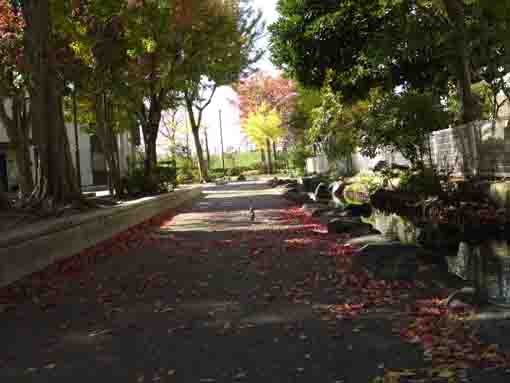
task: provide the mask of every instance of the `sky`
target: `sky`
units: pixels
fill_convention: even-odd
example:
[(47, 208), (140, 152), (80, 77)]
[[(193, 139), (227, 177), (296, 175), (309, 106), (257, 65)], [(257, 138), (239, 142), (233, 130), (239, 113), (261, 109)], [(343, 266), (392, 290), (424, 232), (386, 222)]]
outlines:
[[(243, 139), (239, 122), (239, 111), (231, 102), (236, 100), (236, 93), (229, 87), (221, 87), (217, 92), (210, 106), (207, 108), (204, 116), (205, 122), (209, 128), (209, 140), (210, 150), (217, 153), (220, 152), (219, 110), (222, 109), (222, 124), (223, 130), (224, 148), (236, 148), (238, 151)], [(263, 16), (266, 26), (277, 20), (278, 15), (276, 9), (277, 0), (253, 0), (253, 6), (259, 9), (263, 12)], [(270, 72), (276, 72), (276, 68), (271, 64), (268, 50), (269, 42), (267, 30), (264, 37), (260, 40), (259, 45), (266, 53), (256, 67), (262, 70)]]
[[(236, 94), (230, 87), (222, 87), (217, 90), (212, 102), (207, 108), (204, 113), (204, 124), (208, 127), (209, 148), (212, 153), (220, 153), (221, 147), (219, 121), (219, 112), (221, 109), (224, 147), (227, 152), (230, 149), (240, 150), (242, 144), (246, 142), (242, 134), (239, 121), (239, 109), (235, 106)], [(253, 6), (261, 10), (263, 14), (264, 22), (268, 25), (275, 21), (278, 16), (276, 9), (277, 0), (253, 0)], [(255, 65), (257, 69), (274, 73), (277, 69), (271, 64), (268, 50), (269, 42), (267, 31), (259, 42), (259, 47), (266, 52), (265, 56)], [(161, 141), (161, 149), (166, 146)]]

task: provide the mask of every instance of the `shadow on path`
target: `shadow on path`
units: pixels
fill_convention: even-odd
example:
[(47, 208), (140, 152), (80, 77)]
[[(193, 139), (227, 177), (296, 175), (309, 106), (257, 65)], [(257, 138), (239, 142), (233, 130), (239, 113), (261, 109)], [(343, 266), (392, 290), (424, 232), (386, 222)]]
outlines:
[[(4, 345), (0, 355), (0, 382), (104, 383), (121, 382), (187, 382), (191, 383), (232, 382), (318, 382), (325, 383), (370, 382), (387, 369), (424, 367), (423, 356), (419, 349), (405, 343), (394, 333), (390, 314), (381, 311), (349, 321), (323, 321), (321, 307), (350, 298), (347, 292), (339, 289), (334, 260), (324, 256), (327, 242), (295, 225), (282, 220), (282, 210), (290, 205), (261, 183), (206, 188), (204, 198), (196, 203), (191, 210), (177, 216), (172, 223), (153, 230), (143, 245), (124, 254), (106, 259), (95, 267), (69, 281), (58, 294), (47, 293), (13, 311), (0, 314), (0, 337)], [(256, 220), (252, 223), (247, 215), (250, 204), (256, 208)]]

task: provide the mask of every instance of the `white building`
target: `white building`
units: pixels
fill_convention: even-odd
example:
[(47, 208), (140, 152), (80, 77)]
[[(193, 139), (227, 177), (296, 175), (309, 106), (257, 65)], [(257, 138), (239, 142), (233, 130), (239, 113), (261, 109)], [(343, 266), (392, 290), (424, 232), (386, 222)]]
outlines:
[[(95, 186), (104, 186), (108, 183), (106, 162), (100, 146), (97, 137), (89, 134), (81, 127), (78, 132), (79, 156), (80, 160), (81, 182), (83, 188)], [(13, 191), (17, 189), (17, 169), (14, 150), (10, 145), (5, 126), (0, 121), (0, 190), (9, 191)], [(128, 171), (129, 159), (132, 158), (135, 149), (131, 142), (128, 131), (118, 136), (119, 156), (121, 172), (124, 176)], [(76, 167), (75, 158), (76, 142), (73, 124), (66, 124), (67, 131), (73, 163)], [(33, 146), (31, 151), (32, 163), (34, 163), (35, 151)]]

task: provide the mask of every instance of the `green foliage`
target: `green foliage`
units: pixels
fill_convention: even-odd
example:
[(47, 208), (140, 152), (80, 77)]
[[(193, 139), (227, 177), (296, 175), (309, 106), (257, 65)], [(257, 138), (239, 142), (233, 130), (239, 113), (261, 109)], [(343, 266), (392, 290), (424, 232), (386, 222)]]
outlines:
[(273, 109), (270, 109), (268, 105), (263, 104), (254, 112), (249, 114), (242, 127), (244, 132), (251, 142), (255, 144), (260, 148), (264, 148), (268, 139), (273, 142), (277, 141), (285, 135), (285, 130), (282, 126), (282, 121), (277, 111)]
[(364, 185), (364, 189), (368, 191), (371, 194), (377, 191), (383, 186), (384, 182), (384, 178), (380, 174), (372, 172), (366, 171), (358, 173), (355, 177), (350, 178), (349, 182), (353, 184)]
[(301, 141), (305, 139), (306, 132), (312, 127), (313, 119), (313, 110), (321, 105), (321, 94), (320, 90), (308, 88), (302, 86), (298, 86), (297, 91), (297, 95), (295, 98), (295, 104), (288, 118), (288, 125), (289, 131), (294, 135), (294, 142)]
[[(492, 118), (494, 107), (494, 94), (490, 85), (484, 82), (479, 82), (472, 85), (471, 90), (473, 94), (479, 101), (481, 105), (481, 118), (486, 119)], [(451, 87), (448, 99), (447, 100), (447, 109), (450, 114), (453, 121), (457, 124), (462, 124), (461, 116), (462, 118), (461, 111), (462, 102), (454, 87)]]
[(321, 105), (312, 111), (313, 123), (311, 128), (308, 133), (308, 137), (309, 141), (320, 147), (330, 160), (339, 160), (351, 155), (357, 148), (359, 141), (358, 121), (361, 115), (366, 111), (361, 102), (351, 106), (345, 104), (340, 95), (331, 88), (332, 76), (330, 76), (322, 90), (321, 95)]
[(406, 192), (423, 195), (437, 195), (441, 190), (441, 179), (433, 168), (426, 167), (418, 171), (408, 170), (402, 172), (399, 178), (399, 189)]
[(360, 123), (361, 135), (361, 149), (364, 154), (374, 158), (380, 149), (387, 148), (398, 151), (407, 159), (416, 165), (422, 163), (428, 159), (427, 155), (429, 151), (427, 135), (433, 131), (447, 128), (450, 116), (445, 110), (444, 106), (437, 102), (431, 94), (412, 91), (408, 91), (397, 94), (383, 94), (373, 91), (368, 112)]
[(319, 7), (315, 0), (280, 0), (277, 5), (281, 17), (270, 27), (273, 59), (275, 63), (305, 86), (319, 88), (324, 85), (328, 71), (332, 70), (336, 75), (333, 87), (336, 91), (341, 90), (345, 99), (350, 102), (366, 98), (373, 87), (383, 87), (389, 91), (400, 84), (422, 89), (432, 86), (445, 89), (451, 72), (449, 67), (452, 50), (448, 44), (450, 26), (440, 10), (427, 6), (417, 6), (416, 2), (395, 0), (389, 1), (370, 0), (360, 1), (341, 1), (329, 0), (321, 2)]
[[(319, 2), (312, 0), (278, 0), (280, 18), (269, 28), (271, 33), (271, 47), (274, 63), (305, 86), (317, 89), (323, 86), (329, 70), (335, 72), (335, 80), (332, 84), (333, 90), (342, 92), (344, 99), (350, 102), (366, 99), (373, 88), (381, 88), (388, 93), (399, 87), (420, 92), (429, 91), (444, 98), (448, 97), (450, 84), (455, 84), (467, 105), (461, 109), (463, 119), (476, 115), (476, 104), (469, 93), (471, 78), (475, 81), (483, 79), (493, 87), (503, 88), (505, 81), (501, 81), (510, 69), (510, 25), (508, 21), (510, 13), (510, 0), (430, 1), (387, 0), (343, 1), (328, 0)], [(464, 68), (469, 68), (469, 76)]]
[(177, 174), (176, 161), (168, 161), (164, 162), (162, 161), (158, 163), (156, 171), (160, 185), (167, 186), (171, 185), (176, 186), (177, 182), (176, 178)]
[(123, 181), (124, 187), (126, 188), (128, 195), (133, 196), (152, 194), (155, 192), (162, 193), (167, 191), (177, 184), (176, 169), (174, 162), (165, 162), (158, 164), (155, 170), (155, 178), (157, 181), (156, 186), (157, 190), (153, 190), (151, 186), (153, 182), (148, 182), (144, 169), (144, 165), (143, 161), (138, 160), (132, 163), (128, 174)]
[(297, 171), (298, 173), (303, 174), (305, 173), (306, 165), (306, 159), (311, 156), (311, 152), (307, 149), (305, 145), (301, 143), (292, 146), (289, 151), (288, 155), (290, 168)]
[(198, 171), (192, 159), (186, 157), (182, 157), (177, 159), (177, 170), (176, 175), (177, 173), (176, 179), (178, 184), (184, 184), (193, 182), (197, 182), (199, 179)]
[(241, 175), (242, 174), (242, 170), (240, 168), (236, 167), (237, 168), (230, 168), (226, 170), (226, 176), (231, 177), (237, 177)]
[(349, 179), (349, 184), (344, 189), (343, 196), (347, 203), (351, 205), (362, 205), (369, 202), (369, 197), (378, 190), (382, 188), (384, 184), (384, 177), (379, 174), (371, 172), (361, 172)]
[[(227, 169), (235, 166), (236, 167), (244, 168), (252, 170), (257, 168), (258, 164), (261, 160), (261, 156), (259, 151), (250, 151), (248, 152), (236, 152), (230, 153), (231, 158), (229, 160), (225, 159), (225, 166)], [(221, 170), (222, 164), (221, 156), (212, 154), (211, 159), (210, 164), (209, 164), (211, 171), (217, 170)]]

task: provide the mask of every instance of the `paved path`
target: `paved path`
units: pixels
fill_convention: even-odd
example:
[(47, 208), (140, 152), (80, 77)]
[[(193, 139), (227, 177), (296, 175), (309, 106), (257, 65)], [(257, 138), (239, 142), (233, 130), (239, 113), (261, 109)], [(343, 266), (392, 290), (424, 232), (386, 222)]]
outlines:
[[(384, 369), (418, 368), (423, 366), (423, 356), (419, 348), (405, 343), (393, 332), (390, 317), (384, 310), (350, 321), (325, 320), (322, 307), (347, 299), (338, 288), (334, 260), (323, 255), (325, 244), (294, 224), (282, 220), (282, 210), (289, 205), (261, 183), (208, 188), (205, 197), (190, 210), (177, 216), (172, 224), (154, 230), (148, 241), (124, 254), (108, 258), (79, 277), (67, 281), (60, 292), (49, 291), (12, 311), (0, 314), (2, 349), (0, 353), (0, 382), (110, 383), (173, 382), (199, 383), (232, 382), (268, 383), (305, 382), (329, 383), (350, 382), (366, 383), (383, 374)], [(250, 222), (247, 211), (251, 203), (257, 210), (256, 222)]]

